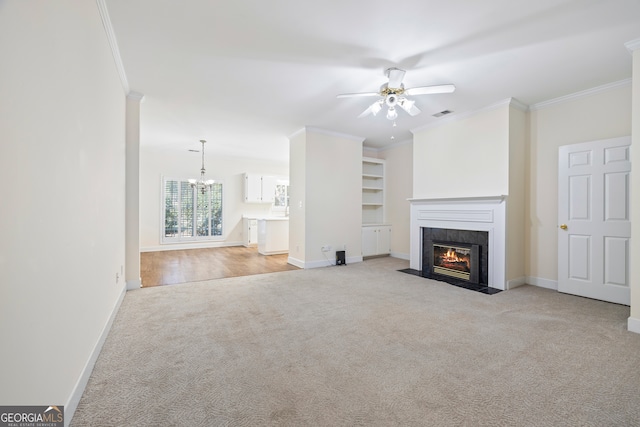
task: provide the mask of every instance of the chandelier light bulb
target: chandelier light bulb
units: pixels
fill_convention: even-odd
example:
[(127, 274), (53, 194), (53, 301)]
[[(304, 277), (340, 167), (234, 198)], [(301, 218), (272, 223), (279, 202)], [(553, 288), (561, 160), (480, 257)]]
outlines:
[(395, 120), (397, 117), (398, 116), (396, 111), (395, 108), (391, 107), (389, 107), (386, 118), (390, 120)]

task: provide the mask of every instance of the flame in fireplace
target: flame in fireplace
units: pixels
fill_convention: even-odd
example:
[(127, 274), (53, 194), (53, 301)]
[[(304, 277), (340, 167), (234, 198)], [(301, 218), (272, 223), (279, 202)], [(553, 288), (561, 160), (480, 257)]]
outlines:
[(459, 254), (454, 247), (446, 247), (446, 252), (444, 251), (445, 247), (441, 246), (443, 250), (440, 254), (436, 256), (434, 265), (442, 266), (448, 268), (456, 270), (469, 271), (470, 267), (470, 259), (468, 254), (466, 253)]
[(449, 262), (453, 262), (466, 261), (459, 257), (458, 257), (457, 253), (453, 248), (449, 248), (445, 254), (443, 256), (443, 261)]

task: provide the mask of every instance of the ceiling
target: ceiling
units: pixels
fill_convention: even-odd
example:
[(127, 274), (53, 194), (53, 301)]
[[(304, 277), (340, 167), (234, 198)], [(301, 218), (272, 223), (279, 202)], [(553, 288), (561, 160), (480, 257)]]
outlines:
[[(179, 150), (200, 149), (199, 139), (207, 139), (207, 153), (253, 157), (285, 161), (288, 157), (288, 137), (306, 125), (365, 138), (366, 147), (381, 148), (411, 139), (411, 130), (443, 120), (431, 115), (446, 109), (454, 111), (448, 118), (512, 98), (529, 105), (630, 78), (632, 69), (631, 55), (623, 44), (640, 37), (640, 0), (451, 0), (447, 1), (417, 0), (382, 1), (378, 0), (245, 0), (223, 1), (199, 0), (105, 0), (130, 88), (145, 95), (141, 115), (141, 145)], [(407, 71), (404, 81), (406, 87), (453, 83), (457, 89), (451, 94), (412, 96), (422, 113), (413, 118), (400, 109), (396, 127), (381, 114), (357, 118), (376, 98), (335, 98), (340, 93), (375, 92), (386, 80), (384, 69), (395, 66)]]

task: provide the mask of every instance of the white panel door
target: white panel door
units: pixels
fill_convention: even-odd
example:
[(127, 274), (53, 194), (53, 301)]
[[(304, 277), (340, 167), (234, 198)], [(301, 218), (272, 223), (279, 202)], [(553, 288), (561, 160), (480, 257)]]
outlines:
[(558, 291), (626, 305), (630, 304), (629, 276), (630, 202), (630, 137), (625, 137), (564, 146), (559, 148), (558, 284)]

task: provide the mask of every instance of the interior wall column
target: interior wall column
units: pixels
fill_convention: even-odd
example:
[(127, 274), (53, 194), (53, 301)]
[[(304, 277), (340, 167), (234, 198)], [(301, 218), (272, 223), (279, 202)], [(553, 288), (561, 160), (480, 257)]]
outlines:
[(126, 134), (125, 138), (126, 144), (125, 181), (125, 277), (127, 290), (133, 290), (141, 287), (140, 268), (140, 231), (139, 198), (140, 178), (139, 174), (140, 166), (140, 106), (145, 95), (131, 91), (126, 98)]
[[(632, 223), (629, 260), (637, 259), (640, 255), (640, 38), (624, 44), (632, 54), (632, 103), (631, 107), (632, 113), (631, 127), (632, 139), (631, 160), (632, 168), (630, 188), (631, 194), (631, 223)], [(637, 263), (631, 262), (629, 282), (630, 286), (630, 316), (628, 320), (628, 330), (640, 334), (640, 267)]]

